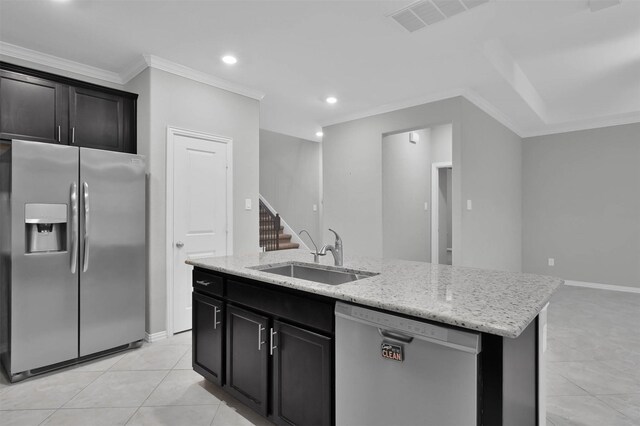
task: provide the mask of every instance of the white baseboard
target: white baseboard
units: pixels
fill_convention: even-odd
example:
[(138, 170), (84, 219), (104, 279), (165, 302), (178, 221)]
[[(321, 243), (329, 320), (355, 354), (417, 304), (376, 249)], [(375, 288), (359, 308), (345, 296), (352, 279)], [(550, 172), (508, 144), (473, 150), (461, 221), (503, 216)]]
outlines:
[(595, 283), (576, 281), (565, 280), (565, 285), (571, 286), (591, 288), (603, 290), (623, 292), (640, 294), (640, 288), (636, 287), (624, 286)]
[(167, 330), (151, 334), (145, 332), (145, 341), (149, 343), (153, 343), (162, 340), (166, 339), (168, 337), (166, 331)]

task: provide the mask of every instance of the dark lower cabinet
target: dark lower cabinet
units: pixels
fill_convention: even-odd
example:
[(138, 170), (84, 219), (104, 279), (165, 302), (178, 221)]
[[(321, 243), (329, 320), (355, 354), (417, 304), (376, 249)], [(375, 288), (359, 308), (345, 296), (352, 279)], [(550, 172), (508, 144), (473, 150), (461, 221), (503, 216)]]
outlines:
[(269, 324), (269, 318), (238, 307), (228, 305), (227, 310), (226, 384), (230, 393), (250, 407), (265, 416), (268, 412), (268, 376), (269, 348), (268, 342)]
[(280, 425), (323, 426), (335, 424), (334, 411), (334, 300), (287, 289), (283, 290), (265, 283), (196, 268), (193, 273), (193, 366), (196, 371), (263, 416)]
[(66, 143), (68, 127), (67, 116), (67, 87), (56, 82), (5, 70), (0, 70), (0, 139), (25, 139), (42, 142), (53, 143)]
[(275, 338), (273, 353), (273, 415), (276, 423), (287, 425), (328, 425), (332, 423), (332, 401), (331, 397), (332, 389), (332, 356), (333, 350), (331, 338), (294, 326), (275, 320), (274, 324)]
[(224, 363), (224, 347), (225, 315), (224, 302), (198, 293), (193, 293), (192, 299), (193, 331), (193, 365), (195, 370), (211, 381), (219, 385), (223, 385)]

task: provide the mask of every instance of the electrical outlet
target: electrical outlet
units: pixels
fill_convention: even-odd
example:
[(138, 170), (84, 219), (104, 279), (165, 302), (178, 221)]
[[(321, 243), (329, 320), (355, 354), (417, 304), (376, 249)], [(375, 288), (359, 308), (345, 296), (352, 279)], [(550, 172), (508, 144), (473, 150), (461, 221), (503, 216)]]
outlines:
[(316, 212), (317, 210), (317, 204), (313, 204), (313, 211)]
[(428, 209), (428, 202), (424, 202), (424, 210), (427, 211)]
[(473, 210), (472, 209), (472, 200), (467, 200), (466, 203), (466, 209), (469, 211)]
[(555, 264), (555, 259), (553, 258), (548, 258), (548, 266), (554, 266)]

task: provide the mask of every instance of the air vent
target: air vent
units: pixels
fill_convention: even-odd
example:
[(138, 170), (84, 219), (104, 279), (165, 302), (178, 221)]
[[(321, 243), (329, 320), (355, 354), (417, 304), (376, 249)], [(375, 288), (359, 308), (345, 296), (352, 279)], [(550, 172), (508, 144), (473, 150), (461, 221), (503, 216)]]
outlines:
[(442, 12), (448, 18), (458, 14), (466, 10), (465, 6), (459, 1), (449, 0), (432, 0), (436, 5)]
[(427, 25), (430, 25), (445, 19), (445, 16), (430, 2), (424, 1), (417, 4), (406, 12), (413, 13), (421, 20)]
[(422, 28), (427, 25), (417, 17), (412, 11), (407, 9), (396, 14), (392, 16), (397, 22), (410, 32), (412, 32)]
[(425, 27), (431, 25), (488, 2), (490, 0), (422, 0), (389, 15), (409, 32), (413, 32)]

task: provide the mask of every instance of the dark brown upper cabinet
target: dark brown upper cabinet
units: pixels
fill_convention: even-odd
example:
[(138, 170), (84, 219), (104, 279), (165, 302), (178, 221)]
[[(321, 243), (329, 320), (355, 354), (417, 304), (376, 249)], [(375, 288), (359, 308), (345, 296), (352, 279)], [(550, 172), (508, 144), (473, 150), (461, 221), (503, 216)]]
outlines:
[(0, 62), (0, 139), (21, 139), (132, 153), (136, 153), (136, 107), (137, 95), (55, 75)]
[(52, 143), (65, 143), (67, 139), (68, 125), (67, 103), (68, 99), (67, 86), (48, 80), (5, 70), (0, 70), (0, 139), (24, 139)]

